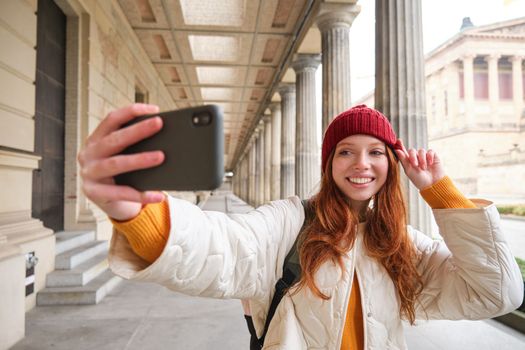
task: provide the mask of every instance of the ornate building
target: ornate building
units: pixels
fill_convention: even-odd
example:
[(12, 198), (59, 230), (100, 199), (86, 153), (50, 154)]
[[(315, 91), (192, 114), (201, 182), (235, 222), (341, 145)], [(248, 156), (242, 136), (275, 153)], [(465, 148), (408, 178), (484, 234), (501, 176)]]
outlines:
[(525, 120), (524, 99), (525, 17), (513, 20), (476, 27), (468, 23), (459, 33), (428, 54), (425, 61), (427, 112), (429, 131), (429, 145), (440, 153), (450, 174), (466, 193), (490, 196), (501, 199), (518, 197), (525, 198), (525, 186), (516, 186), (515, 180), (525, 178)]
[[(460, 31), (454, 36), (426, 55), (425, 60), (426, 92), (426, 112), (428, 120), (429, 147), (439, 152), (449, 174), (463, 191), (468, 194), (492, 198), (501, 202), (512, 201), (525, 201), (525, 186), (516, 186), (516, 179), (525, 179), (525, 78), (524, 74), (525, 42), (525, 17), (477, 27), (466, 18)], [(374, 106), (373, 94), (369, 94), (359, 101)]]

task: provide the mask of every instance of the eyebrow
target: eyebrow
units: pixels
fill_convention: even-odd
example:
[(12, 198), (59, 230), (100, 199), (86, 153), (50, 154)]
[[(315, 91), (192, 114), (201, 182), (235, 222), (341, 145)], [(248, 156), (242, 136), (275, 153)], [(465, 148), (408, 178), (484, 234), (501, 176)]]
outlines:
[[(367, 147), (375, 147), (380, 146), (384, 146), (386, 145), (382, 142), (373, 142), (375, 143), (368, 144)], [(356, 146), (356, 144), (355, 143), (343, 142), (339, 144), (338, 143), (337, 147), (344, 146)]]

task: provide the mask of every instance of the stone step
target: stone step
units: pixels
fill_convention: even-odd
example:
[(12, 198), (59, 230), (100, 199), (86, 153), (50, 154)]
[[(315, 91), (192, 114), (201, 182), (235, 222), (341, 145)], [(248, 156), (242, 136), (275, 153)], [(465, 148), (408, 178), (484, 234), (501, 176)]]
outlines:
[(70, 270), (56, 270), (48, 274), (46, 278), (46, 287), (62, 287), (81, 286), (85, 285), (108, 268), (107, 252), (105, 252), (99, 254)]
[(57, 255), (55, 259), (55, 270), (61, 270), (72, 269), (92, 258), (96, 255), (103, 252), (107, 252), (109, 245), (109, 241), (93, 241), (95, 242), (90, 242), (76, 248), (67, 251)]
[(60, 231), (55, 234), (56, 242), (56, 246), (55, 250), (56, 256), (67, 251), (78, 247), (95, 240), (95, 231)]
[(37, 295), (37, 306), (63, 305), (87, 305), (96, 304), (102, 300), (106, 295), (123, 280), (119, 277), (115, 276), (110, 270), (106, 270), (106, 271), (94, 279), (84, 286), (76, 287), (46, 288), (40, 291)]

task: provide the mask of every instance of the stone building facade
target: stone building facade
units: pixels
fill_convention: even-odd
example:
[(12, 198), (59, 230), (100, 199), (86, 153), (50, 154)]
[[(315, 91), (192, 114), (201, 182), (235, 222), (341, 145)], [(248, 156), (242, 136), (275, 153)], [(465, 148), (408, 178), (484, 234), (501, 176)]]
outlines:
[(427, 111), (429, 130), (429, 144), (440, 153), (450, 174), (466, 193), (499, 198), (503, 201), (519, 198), (525, 199), (525, 187), (514, 185), (515, 180), (525, 178), (525, 111), (524, 107), (525, 22), (525, 17), (478, 27), (467, 27), (427, 55), (425, 63)]
[[(439, 152), (448, 173), (463, 192), (472, 195), (492, 198), (502, 203), (509, 202), (525, 202), (525, 186), (516, 186), (516, 179), (525, 179), (525, 17), (477, 27), (471, 26), (464, 28), (454, 36), (425, 56), (426, 112), (428, 123), (429, 147)], [(372, 92), (357, 102), (374, 106), (374, 97)]]
[[(24, 336), (24, 313), (35, 306), (37, 292), (45, 287), (46, 275), (54, 269), (55, 257), (55, 232), (66, 230), (94, 230), (98, 239), (108, 239), (111, 233), (109, 220), (84, 197), (80, 189), (76, 156), (86, 137), (109, 111), (140, 99), (158, 104), (164, 111), (175, 106), (172, 98), (147, 56), (121, 10), (113, 1), (84, 1), (68, 0), (47, 2), (46, 8), (37, 8), (38, 0), (18, 1), (0, 1), (0, 41), (2, 45), (0, 52), (0, 278), (0, 348), (5, 349)], [(33, 292), (26, 296), (26, 257), (27, 253), (34, 253), (38, 260), (35, 270)], [(44, 126), (37, 124), (35, 114), (49, 115), (49, 105), (57, 104), (58, 113), (54, 113)], [(47, 40), (55, 51), (40, 57), (41, 40)], [(53, 221), (54, 209), (58, 206), (63, 214), (63, 220), (57, 224)], [(41, 38), (42, 32), (38, 22), (47, 20), (48, 37)], [(37, 208), (35, 189), (40, 185), (41, 208)], [(42, 173), (40, 184), (35, 184), (34, 173)], [(45, 165), (46, 159), (58, 159), (57, 164)], [(47, 185), (57, 178), (59, 189)], [(55, 154), (46, 153), (49, 148), (54, 148)]]

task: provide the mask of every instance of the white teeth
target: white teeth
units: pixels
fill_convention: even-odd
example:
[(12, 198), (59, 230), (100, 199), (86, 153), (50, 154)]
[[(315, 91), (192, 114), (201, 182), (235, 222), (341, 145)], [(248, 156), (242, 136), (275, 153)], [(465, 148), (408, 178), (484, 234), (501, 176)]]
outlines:
[(349, 181), (353, 183), (360, 184), (370, 183), (372, 180), (372, 178), (349, 178)]

